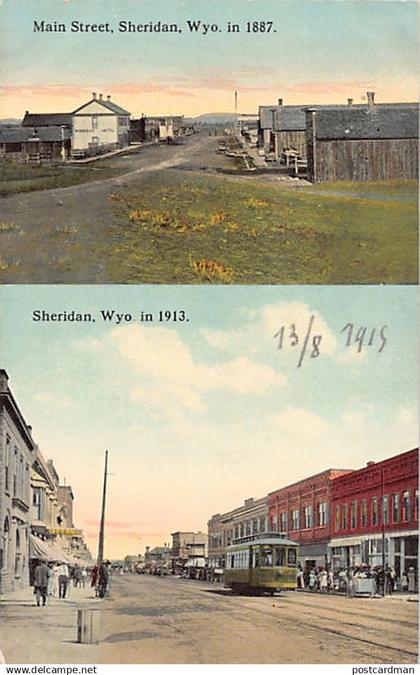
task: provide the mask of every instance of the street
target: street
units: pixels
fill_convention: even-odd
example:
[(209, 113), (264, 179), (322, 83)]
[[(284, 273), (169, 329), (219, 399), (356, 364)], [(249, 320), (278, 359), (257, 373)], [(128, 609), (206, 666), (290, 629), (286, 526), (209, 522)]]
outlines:
[[(149, 575), (112, 576), (111, 596), (102, 602), (93, 599), (91, 589), (72, 589), (70, 600), (63, 602), (54, 598), (46, 608), (35, 608), (28, 592), (29, 602), (0, 603), (0, 645), (9, 663), (318, 663), (414, 663), (417, 658), (417, 603), (408, 601), (402, 596), (370, 599), (291, 592), (273, 597), (231, 596), (229, 591), (218, 585), (170, 577), (161, 578)], [(77, 606), (101, 610), (101, 640), (99, 645), (78, 645), (75, 640)]]

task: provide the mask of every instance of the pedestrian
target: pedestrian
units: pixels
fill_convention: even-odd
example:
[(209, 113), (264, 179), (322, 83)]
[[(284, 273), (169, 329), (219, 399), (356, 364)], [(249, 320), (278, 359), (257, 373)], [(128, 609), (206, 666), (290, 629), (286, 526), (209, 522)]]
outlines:
[(346, 571), (346, 597), (349, 598), (353, 598), (355, 594), (354, 591), (355, 591), (354, 580), (353, 569), (351, 568)]
[(73, 583), (74, 587), (78, 587), (81, 586), (81, 582), (82, 576), (80, 567), (76, 566), (73, 572)]
[(316, 572), (314, 568), (313, 567), (310, 571), (309, 576), (309, 587), (312, 592), (315, 590), (316, 584)]
[(70, 579), (69, 570), (68, 566), (64, 563), (61, 563), (58, 567), (57, 572), (58, 576), (59, 594), (59, 599), (65, 599), (67, 595), (68, 588)]
[(408, 592), (410, 593), (414, 593), (416, 589), (416, 579), (414, 567), (409, 567), (408, 574), (407, 572), (408, 582)]
[(322, 567), (319, 573), (319, 589), (321, 593), (323, 593), (327, 592), (328, 586), (328, 575), (327, 571), (323, 568)]
[(332, 569), (330, 568), (328, 572), (328, 591), (330, 592), (334, 590), (334, 575)]
[(81, 572), (81, 582), (82, 588), (85, 588), (85, 586), (87, 578), (87, 572), (85, 568), (83, 568)]
[(402, 591), (405, 592), (409, 591), (408, 590), (408, 576), (406, 571), (404, 571), (401, 578)]
[(48, 585), (49, 579), (51, 575), (51, 571), (45, 562), (40, 560), (37, 564), (34, 571), (34, 592), (36, 596), (36, 602), (37, 606), (41, 606), (41, 599), (42, 601), (42, 606), (46, 605), (48, 593)]
[(304, 590), (304, 580), (303, 571), (302, 567), (300, 563), (298, 563), (297, 574), (297, 585), (298, 589), (303, 590)]
[(100, 566), (99, 570), (98, 579), (98, 593), (100, 598), (104, 598), (107, 592), (109, 584), (109, 567), (108, 569), (109, 561), (104, 561)]
[(394, 582), (391, 569), (388, 565), (385, 572), (385, 586), (386, 592), (390, 595), (392, 595)]

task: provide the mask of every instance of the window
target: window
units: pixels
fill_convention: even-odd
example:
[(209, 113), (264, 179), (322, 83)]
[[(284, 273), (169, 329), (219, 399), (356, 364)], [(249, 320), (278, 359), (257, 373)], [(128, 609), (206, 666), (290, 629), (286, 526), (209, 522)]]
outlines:
[(286, 561), (286, 549), (283, 547), (275, 547), (274, 550), (274, 565), (277, 566), (284, 566)]
[(344, 504), (343, 506), (342, 517), (342, 529), (345, 530), (348, 528), (348, 504)]
[(240, 529), (239, 525), (236, 525), (235, 528), (235, 538), (239, 538), (240, 536)]
[(294, 509), (291, 514), (292, 516), (292, 530), (296, 530), (300, 529), (300, 514), (299, 509)]
[(372, 501), (372, 509), (371, 518), (372, 526), (374, 526), (378, 525), (379, 521), (378, 502), (378, 498), (373, 496)]
[(292, 548), (289, 548), (287, 553), (288, 565), (291, 566), (295, 566), (296, 564), (297, 557), (296, 553), (296, 549)]
[(259, 528), (258, 527), (258, 519), (256, 519), (252, 521), (252, 533), (254, 534), (258, 533)]
[(7, 436), (6, 439), (5, 463), (5, 490), (9, 492), (10, 486), (9, 484), (10, 480), (10, 437)]
[(262, 517), (260, 517), (260, 524), (259, 529), (260, 527), (260, 532), (262, 533), (266, 531), (266, 520), (264, 516)]
[(251, 534), (251, 521), (247, 521), (246, 524), (246, 536), (250, 536)]
[(400, 495), (397, 493), (392, 496), (392, 505), (393, 519), (393, 523), (398, 523), (400, 519)]
[(418, 490), (417, 488), (415, 492), (414, 509), (414, 520), (418, 521)]
[(98, 118), (97, 116), (93, 116), (92, 119), (92, 129), (98, 129)]
[(389, 524), (389, 499), (388, 495), (384, 495), (383, 500), (383, 524)]
[(337, 533), (340, 529), (340, 506), (338, 505), (336, 505), (335, 510), (335, 521), (334, 528)]
[(356, 530), (357, 526), (357, 501), (353, 501), (351, 505), (351, 528)]
[(411, 492), (407, 491), (403, 493), (402, 498), (402, 518), (404, 522), (410, 521), (411, 519), (410, 497), (410, 493)]
[(272, 528), (273, 532), (277, 532), (278, 530), (278, 517), (277, 515), (273, 515), (272, 520)]
[(304, 507), (304, 527), (307, 528), (311, 528), (313, 525), (313, 511), (312, 506), (309, 505)]
[(287, 512), (283, 512), (282, 514), (281, 512), (281, 532), (283, 533), (287, 532), (288, 527), (287, 522)]
[(318, 525), (320, 526), (324, 526), (328, 524), (328, 506), (327, 502), (320, 502), (318, 505)]
[(361, 527), (367, 527), (368, 522), (367, 521), (367, 501), (366, 499), (362, 499), (361, 504)]
[(17, 496), (18, 482), (18, 478), (17, 474), (18, 468), (18, 453), (17, 448), (15, 448), (14, 453), (14, 457), (13, 478), (13, 496), (15, 497)]
[(93, 136), (91, 142), (91, 144), (96, 146), (97, 145), (99, 144), (99, 138), (95, 136)]

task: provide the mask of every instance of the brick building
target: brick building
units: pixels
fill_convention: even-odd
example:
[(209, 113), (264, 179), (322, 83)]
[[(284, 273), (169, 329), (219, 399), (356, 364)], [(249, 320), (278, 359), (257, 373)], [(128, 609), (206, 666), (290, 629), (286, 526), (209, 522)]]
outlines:
[(330, 546), (333, 563), (336, 568), (364, 563), (372, 565), (383, 565), (383, 546), (385, 550), (385, 563), (393, 565), (399, 579), (403, 571), (411, 567), (418, 569), (418, 449), (414, 449), (380, 462), (368, 462), (367, 466), (337, 478), (333, 481), (331, 498), (332, 520), (332, 529)]
[(269, 509), (270, 523), (272, 531), (280, 533), (300, 544), (299, 554), (301, 563), (305, 566), (321, 565), (327, 563), (328, 547), (331, 531), (331, 511), (330, 506), (333, 480), (349, 472), (347, 469), (329, 469), (277, 490), (269, 494)]
[(226, 549), (233, 539), (246, 536), (253, 534), (264, 533), (269, 529), (268, 524), (268, 497), (264, 497), (259, 499), (250, 498), (245, 500), (242, 506), (232, 510), (223, 514), (216, 514), (208, 521), (209, 561), (209, 566), (215, 568), (224, 568), (225, 564)]

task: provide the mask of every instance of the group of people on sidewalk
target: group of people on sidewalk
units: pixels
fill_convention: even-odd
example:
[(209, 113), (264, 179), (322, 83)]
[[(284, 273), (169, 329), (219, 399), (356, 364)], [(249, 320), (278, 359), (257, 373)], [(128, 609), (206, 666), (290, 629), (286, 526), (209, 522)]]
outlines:
[(86, 569), (77, 567), (71, 568), (65, 563), (61, 562), (53, 563), (48, 563), (38, 559), (33, 571), (33, 584), (36, 601), (37, 606), (46, 606), (48, 597), (57, 597), (64, 600), (68, 594), (71, 581), (75, 587), (85, 587), (85, 582), (87, 578), (87, 573)]
[[(339, 570), (334, 573), (331, 568), (322, 566), (303, 569), (299, 562), (297, 573), (297, 583), (298, 589), (324, 593), (336, 591), (345, 593), (347, 597), (353, 597), (361, 586), (360, 580), (369, 579), (369, 583), (365, 583), (365, 588), (369, 588), (368, 594), (372, 597), (379, 595), (391, 594), (398, 589), (404, 592), (416, 592), (416, 575), (413, 566), (403, 572), (398, 584), (396, 572), (392, 565), (388, 565), (384, 568), (380, 566), (361, 565)], [(366, 593), (366, 590), (360, 592)]]

